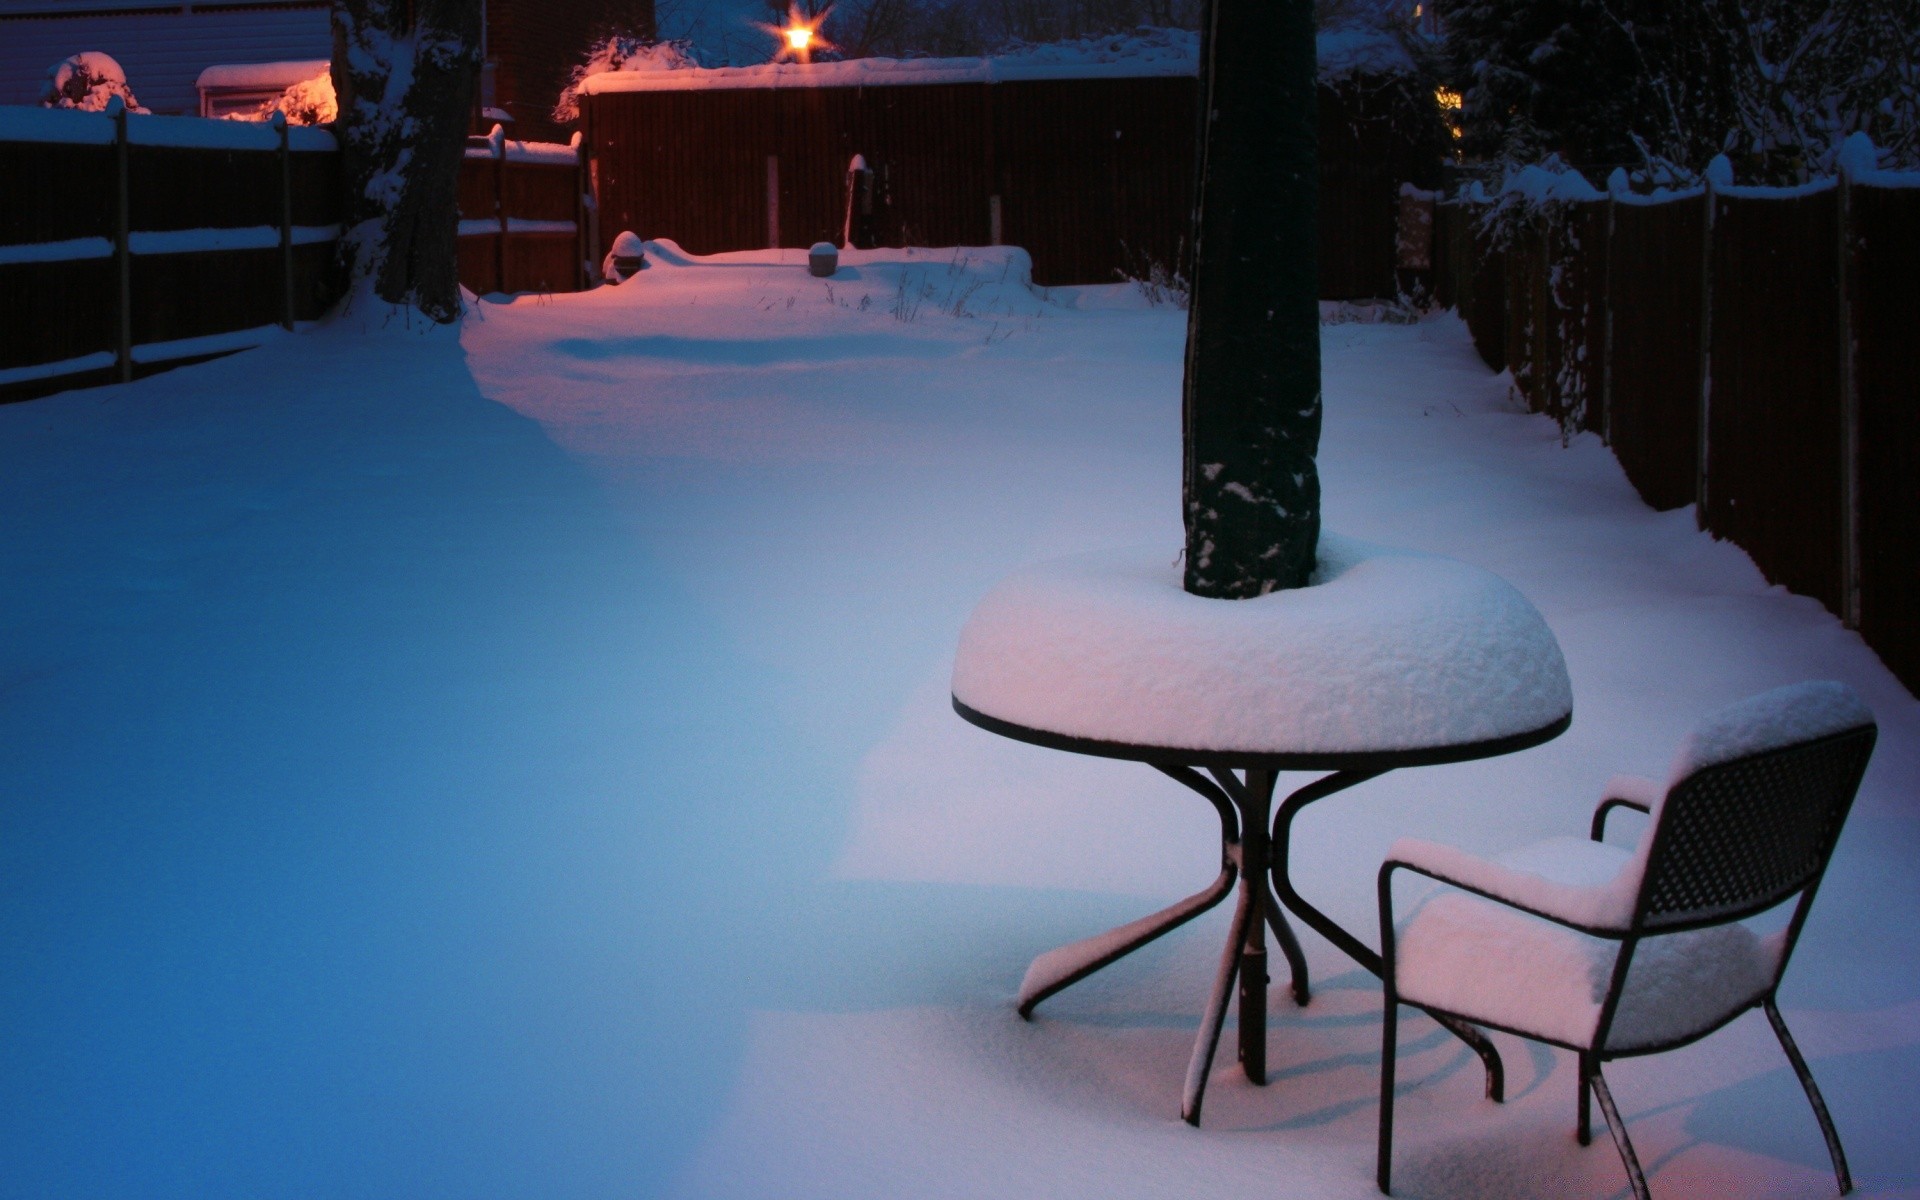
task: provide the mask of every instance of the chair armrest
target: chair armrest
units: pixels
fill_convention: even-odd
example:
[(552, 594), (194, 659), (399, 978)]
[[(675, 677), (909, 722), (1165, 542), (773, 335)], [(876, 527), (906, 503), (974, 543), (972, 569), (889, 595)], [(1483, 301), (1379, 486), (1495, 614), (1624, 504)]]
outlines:
[(1645, 777), (1623, 774), (1610, 778), (1603, 792), (1603, 798), (1595, 809), (1590, 829), (1591, 841), (1603, 841), (1607, 817), (1614, 808), (1628, 808), (1647, 814), (1664, 798), (1666, 789), (1664, 785)]
[(1449, 845), (1403, 837), (1394, 843), (1381, 870), (1381, 897), (1388, 900), (1387, 876), (1394, 868), (1406, 868), (1504, 905), (1597, 936), (1619, 936), (1631, 926), (1634, 888), (1619, 886), (1623, 881), (1597, 886), (1583, 886), (1564, 883), (1480, 857)]

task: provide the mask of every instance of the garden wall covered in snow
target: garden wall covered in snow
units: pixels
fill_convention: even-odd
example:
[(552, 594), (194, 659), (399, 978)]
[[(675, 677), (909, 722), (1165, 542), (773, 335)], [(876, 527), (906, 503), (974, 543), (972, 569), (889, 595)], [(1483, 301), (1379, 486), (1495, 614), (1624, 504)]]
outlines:
[(336, 141), (324, 130), (246, 122), (12, 107), (0, 108), (0, 400), (143, 373), (255, 344), (276, 329), (321, 316), (341, 292), (336, 251), (341, 211)]
[[(1187, 53), (1105, 62), (982, 59), (868, 60), (802, 65), (607, 73), (586, 78), (580, 92), (584, 126), (604, 228), (672, 239), (697, 254), (842, 240), (849, 229), (848, 166), (857, 155), (871, 171), (872, 212), (854, 214), (853, 237), (865, 245), (1019, 245), (1031, 252), (1037, 283), (1101, 283), (1181, 269), (1191, 220), (1196, 94), (1195, 57)], [(1393, 296), (1399, 185), (1409, 181), (1429, 186), (1439, 171), (1439, 150), (1419, 112), (1408, 115), (1399, 76), (1329, 70), (1323, 47), (1319, 121), (1321, 153), (1321, 296), (1334, 300)]]
[(1913, 287), (1920, 274), (1920, 176), (1879, 172), (1864, 140), (1850, 147), (1839, 178), (1796, 188), (1740, 188), (1711, 178), (1701, 187), (1649, 197), (1628, 194), (1621, 179), (1605, 193), (1569, 174), (1514, 177), (1503, 191), (1439, 205), (1439, 296), (1465, 315), (1481, 354), (1495, 368), (1506, 367), (1531, 408), (1607, 439), (1641, 496), (1658, 509), (1697, 504), (1701, 526), (1744, 547), (1769, 579), (1817, 599), (1854, 626), (1910, 688), (1920, 692), (1920, 519), (1913, 481), (1920, 476), (1920, 341), (1912, 333)]

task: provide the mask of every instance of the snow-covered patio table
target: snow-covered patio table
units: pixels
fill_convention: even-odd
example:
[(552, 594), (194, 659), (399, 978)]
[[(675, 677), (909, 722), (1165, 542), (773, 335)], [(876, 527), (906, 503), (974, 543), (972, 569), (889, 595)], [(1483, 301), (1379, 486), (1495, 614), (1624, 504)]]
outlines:
[[(1249, 1081), (1265, 1083), (1267, 924), (1288, 960), (1297, 1003), (1310, 999), (1306, 961), (1281, 904), (1377, 976), (1380, 955), (1300, 896), (1289, 876), (1291, 822), (1309, 804), (1395, 769), (1458, 762), (1519, 751), (1556, 738), (1571, 722), (1571, 687), (1558, 643), (1535, 608), (1504, 579), (1454, 559), (1389, 549), (1326, 533), (1311, 586), (1246, 600), (1216, 600), (1185, 593), (1178, 564), (1152, 552), (1107, 552), (1036, 564), (1003, 579), (977, 606), (962, 630), (953, 673), (952, 704), (961, 717), (993, 733), (1064, 751), (1147, 763), (1210, 800), (1221, 822), (1221, 870), (1209, 887), (1145, 918), (1038, 956), (1018, 992), (1020, 1013), (1217, 905), (1239, 883), (1236, 911), (1187, 1070), (1181, 1116), (1198, 1125), (1208, 1075), (1236, 978), (1239, 982), (1239, 1058)], [(1486, 1064), (1488, 1095), (1500, 1099), (1504, 1075), (1498, 1053), (1482, 1033), (1466, 1023), (1442, 1019)], [(1286, 770), (1327, 773), (1297, 789), (1273, 811), (1276, 776)]]

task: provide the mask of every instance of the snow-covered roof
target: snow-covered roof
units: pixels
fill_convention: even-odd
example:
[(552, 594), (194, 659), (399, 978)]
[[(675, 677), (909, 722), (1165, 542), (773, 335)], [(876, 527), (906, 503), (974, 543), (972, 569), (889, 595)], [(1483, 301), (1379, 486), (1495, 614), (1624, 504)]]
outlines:
[[(588, 75), (579, 86), (584, 94), (722, 89), (779, 89), (1015, 82), (1085, 79), (1194, 76), (1199, 72), (1199, 34), (1177, 29), (1144, 28), (1124, 34), (1066, 42), (1020, 46), (986, 57), (893, 59), (871, 58), (812, 63), (769, 63), (743, 67), (675, 67), (669, 59), (642, 57), (630, 58), (620, 69)], [(1404, 45), (1393, 35), (1379, 30), (1339, 29), (1319, 34), (1320, 78), (1329, 80), (1351, 74), (1412, 72), (1416, 66)]]
[(200, 72), (196, 80), (196, 88), (203, 91), (215, 89), (241, 89), (246, 90), (281, 89), (314, 77), (329, 68), (329, 59), (304, 59), (229, 65), (211, 66)]

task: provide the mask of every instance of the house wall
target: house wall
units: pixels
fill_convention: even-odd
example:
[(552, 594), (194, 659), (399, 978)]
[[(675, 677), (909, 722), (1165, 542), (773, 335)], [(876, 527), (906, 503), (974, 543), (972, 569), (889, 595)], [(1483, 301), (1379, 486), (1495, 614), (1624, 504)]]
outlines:
[(94, 12), (85, 0), (71, 0), (60, 6), (68, 15), (45, 15), (46, 4), (29, 16), (0, 9), (0, 104), (38, 104), (49, 68), (68, 56), (83, 51), (101, 51), (120, 61), (136, 98), (155, 113), (194, 115), (200, 111), (195, 81), (202, 70), (211, 65), (331, 58), (328, 2), (262, 3), (244, 8), (223, 8), (195, 5), (189, 10), (150, 12)]

